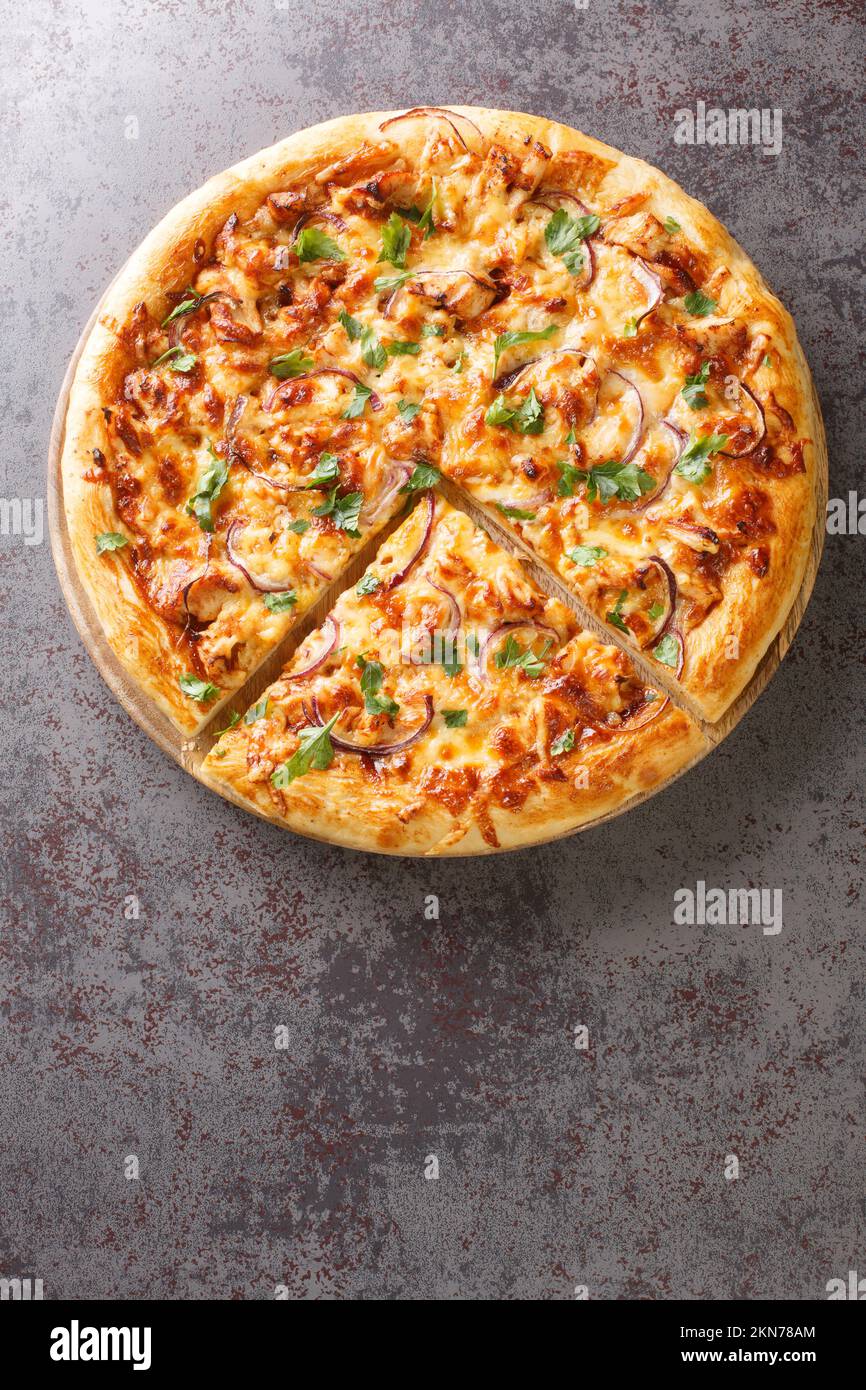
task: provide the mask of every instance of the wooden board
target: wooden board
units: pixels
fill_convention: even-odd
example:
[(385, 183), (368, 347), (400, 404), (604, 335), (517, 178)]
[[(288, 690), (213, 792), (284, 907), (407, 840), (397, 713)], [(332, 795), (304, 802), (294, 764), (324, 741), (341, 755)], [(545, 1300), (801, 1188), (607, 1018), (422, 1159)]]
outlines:
[[(66, 525), (61, 464), (68, 399), (79, 357), (99, 312), (98, 305), (82, 333), (62, 384), (54, 416), (49, 445), (47, 503), (52, 552), (64, 597), (75, 625), (98, 671), (129, 716), (159, 747), (202, 784), (244, 810), (285, 829), (276, 816), (270, 816), (235, 796), (227, 787), (211, 780), (201, 766), (232, 711), (243, 712), (261, 695), (306, 636), (320, 625), (340, 592), (356, 582), (388, 534), (399, 524), (400, 517), (359, 551), (345, 572), (326, 590), (314, 606), (199, 734), (186, 739), (130, 679), (110, 648), (76, 569)], [(693, 767), (737, 726), (768, 684), (793, 641), (811, 595), (823, 549), (828, 488), (828, 465), (823, 425), (816, 441), (816, 516), (804, 579), (780, 632), (768, 648), (746, 688), (718, 723), (697, 720), (706, 738), (705, 748), (679, 771), (650, 791), (627, 798), (618, 808), (552, 839), (567, 838), (627, 812), (660, 792)], [(612, 636), (574, 600), (558, 579), (539, 563), (529, 558), (513, 536), (474, 503), (445, 482), (442, 492), (524, 563), (539, 588), (569, 605), (585, 627), (591, 627), (609, 642)], [(622, 644), (630, 659), (657, 688), (660, 680), (630, 645)], [(309, 831), (303, 837), (333, 843)], [(816, 416), (821, 421), (820, 404), (815, 394)]]

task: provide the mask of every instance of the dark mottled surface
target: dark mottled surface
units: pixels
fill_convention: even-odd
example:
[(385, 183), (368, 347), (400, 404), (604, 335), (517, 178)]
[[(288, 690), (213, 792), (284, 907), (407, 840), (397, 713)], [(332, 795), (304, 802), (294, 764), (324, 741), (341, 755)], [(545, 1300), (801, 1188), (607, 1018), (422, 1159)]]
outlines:
[[(441, 864), (389, 861), (308, 844), (255, 821), (209, 794), (152, 746), (109, 696), (66, 616), (47, 546), (1, 537), (5, 844), (0, 1273), (43, 1277), (46, 1296), (270, 1298), (281, 1283), (296, 1297), (570, 1298), (579, 1282), (595, 1297), (823, 1297), (827, 1279), (866, 1266), (864, 1233), (863, 536), (830, 537), (813, 602), (785, 666), (737, 733), (681, 783), (627, 817), (575, 840), (511, 857)], [(706, 4), (402, 0), (14, 4), (1, 2), (4, 76), (0, 418), (3, 496), (42, 498), (49, 419), (68, 357), (98, 293), (157, 217), (206, 176), (293, 130), (342, 112), (435, 100), (510, 106), (558, 117), (662, 166), (724, 219), (793, 311), (825, 405), (834, 496), (863, 485), (864, 24), (858, 0)], [(673, 112), (697, 102), (783, 109), (783, 153), (674, 145)], [(784, 929), (672, 926), (673, 892), (700, 879), (723, 887), (753, 884), (784, 891)], [(424, 920), (426, 894), (440, 895), (441, 921)], [(589, 1025), (590, 1051), (575, 1051), (573, 1027)], [(439, 1182), (422, 1177), (426, 1154), (440, 1159)], [(722, 1176), (729, 1153), (740, 1156), (740, 1181)], [(139, 1156), (140, 1180), (124, 1179), (125, 1155)], [(141, 900), (138, 921), (123, 916), (128, 894)]]

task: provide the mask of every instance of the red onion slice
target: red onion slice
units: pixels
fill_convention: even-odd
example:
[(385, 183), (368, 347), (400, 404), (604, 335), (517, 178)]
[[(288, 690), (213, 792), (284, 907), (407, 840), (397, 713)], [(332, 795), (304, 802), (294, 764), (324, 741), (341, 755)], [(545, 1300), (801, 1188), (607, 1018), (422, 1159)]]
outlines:
[[(582, 214), (586, 216), (591, 215), (587, 207), (575, 196), (562, 190), (545, 190), (542, 197), (537, 196), (527, 200), (527, 204), (542, 207), (553, 213), (558, 209), (546, 199), (552, 197), (569, 200), (574, 203)], [(584, 239), (583, 244), (586, 252), (584, 268), (580, 278), (575, 281), (577, 288), (585, 289), (590, 286), (594, 278), (596, 270), (595, 256), (592, 245), (593, 235)]]
[(619, 460), (623, 466), (629, 463), (638, 451), (643, 439), (645, 414), (643, 400), (638, 387), (627, 377), (621, 372), (611, 369), (607, 375), (616, 377), (623, 382), (627, 390), (631, 393), (636, 406), (636, 419), (631, 441)]
[(324, 209), (314, 209), (302, 212), (292, 229), (291, 236), (293, 241), (305, 225), (311, 221), (323, 221), (334, 226), (339, 230), (344, 231), (348, 229), (348, 225), (342, 217), (331, 211)]
[[(325, 375), (337, 376), (350, 380), (356, 385), (365, 385), (356, 374), (346, 369), (333, 367), (322, 367), (286, 380), (277, 385), (264, 405), (265, 410), (272, 412), (282, 395), (286, 392), (297, 382)], [(382, 410), (382, 401), (375, 392), (371, 392), (370, 401), (371, 408), (376, 411)]]
[(287, 585), (285, 581), (276, 582), (255, 577), (244, 562), (239, 557), (235, 544), (237, 535), (247, 525), (246, 521), (236, 520), (230, 526), (226, 534), (225, 541), (227, 556), (231, 564), (243, 574), (251, 586), (259, 592), (268, 593), (278, 593), (286, 591)]
[[(575, 195), (568, 191), (554, 188), (544, 188), (538, 190), (537, 195), (527, 201), (535, 203), (547, 198), (554, 198), (563, 199), (572, 202), (578, 209), (582, 215), (587, 216), (591, 215), (587, 206)], [(545, 206), (550, 206), (546, 203), (541, 204)]]
[[(492, 383), (494, 390), (499, 391), (509, 390), (522, 373), (548, 358), (563, 355), (577, 355), (585, 362), (589, 362), (594, 370), (599, 373), (595, 359), (581, 349), (577, 348), (564, 347), (543, 353), (506, 373), (501, 374)], [(595, 408), (593, 415), (587, 423), (591, 423), (595, 416)]]
[(207, 576), (209, 570), (212, 535), (207, 533), (206, 541), (205, 562), (204, 569), (184, 586), (182, 590), (182, 602), (186, 617), (185, 630), (191, 624), (200, 626), (200, 622), (189, 608), (188, 597), (192, 587)]
[(255, 478), (275, 490), (281, 492), (297, 492), (306, 490), (306, 483), (280, 483), (263, 473), (252, 468), (236, 445), (236, 430), (248, 403), (248, 397), (240, 394), (236, 399), (228, 417), (225, 428), (225, 438), (227, 445), (227, 456), (230, 464), (236, 462)]
[[(666, 610), (662, 624), (650, 640), (655, 644), (665, 634), (673, 620), (678, 600), (678, 587), (676, 578), (671, 568), (667, 562), (657, 555), (648, 556), (649, 561), (659, 569), (667, 585), (667, 596)], [(643, 645), (648, 646), (649, 642)]]
[(633, 255), (632, 275), (641, 285), (649, 297), (649, 303), (634, 319), (635, 329), (643, 320), (663, 299), (664, 289), (660, 278), (639, 256)]
[(381, 514), (394, 499), (413, 471), (411, 464), (401, 462), (396, 464), (391, 468), (383, 490), (375, 501), (368, 508), (365, 504), (361, 511), (360, 518), (364, 524), (370, 524), (376, 521)]
[[(633, 716), (625, 720), (616, 731), (633, 732), (643, 727), (661, 714), (670, 702), (668, 695), (661, 699), (657, 699), (650, 702), (644, 701)], [(684, 640), (682, 633), (677, 629), (671, 628), (668, 634), (675, 637), (678, 643), (679, 655), (677, 666), (674, 674), (678, 680), (681, 675), (684, 664), (685, 653)]]
[(631, 512), (642, 512), (658, 501), (667, 488), (673, 475), (676, 466), (686, 445), (688, 437), (686, 433), (668, 420), (664, 419), (660, 422), (670, 433), (675, 447), (675, 451), (667, 471), (654, 491), (634, 504)]
[(747, 457), (755, 450), (765, 437), (767, 430), (765, 413), (761, 404), (750, 389), (741, 380), (738, 384), (740, 391), (746, 395), (752, 403), (757, 414), (758, 427), (754, 441), (745, 449), (734, 452), (730, 450), (719, 451), (724, 457), (735, 458)]
[[(670, 520), (666, 523), (667, 529), (685, 534), (680, 537), (687, 546), (699, 552), (716, 553), (720, 544), (720, 540), (717, 534), (708, 526), (678, 518)], [(694, 544), (695, 538), (704, 544)]]
[(423, 534), (420, 542), (406, 565), (389, 580), (385, 588), (385, 592), (391, 591), (403, 582), (426, 549), (432, 530), (435, 511), (435, 503), (432, 493), (428, 491), (420, 505), (426, 508), (427, 514), (424, 525)]
[(297, 681), (305, 678), (313, 674), (321, 668), (335, 649), (339, 641), (340, 630), (337, 621), (329, 615), (325, 620), (320, 630), (323, 635), (326, 629), (330, 629), (329, 635), (325, 638), (326, 645), (316, 658), (308, 665), (283, 677), (286, 680)]
[(426, 115), (443, 120), (447, 123), (463, 147), (468, 149), (466, 142), (454, 123), (455, 120), (463, 120), (484, 140), (483, 134), (478, 126), (469, 118), (453, 110), (431, 106), (419, 106), (406, 111), (396, 116), (391, 117), (380, 124), (379, 129), (383, 131), (393, 124), (404, 120)]
[(489, 634), (482, 645), (478, 659), (478, 669), (482, 679), (487, 680), (487, 664), (492, 644), (505, 634), (518, 629), (531, 629), (556, 643), (560, 642), (559, 633), (551, 627), (528, 620), (522, 621), (516, 620), (501, 624)]
[[(362, 756), (383, 757), (406, 749), (416, 742), (428, 730), (433, 718), (433, 703), (431, 695), (426, 695), (424, 699), (425, 713), (423, 720), (419, 727), (406, 737), (393, 742), (366, 745), (353, 743), (337, 735), (331, 730), (329, 736), (334, 749)], [(313, 695), (312, 702), (312, 719), (305, 705), (304, 710), (309, 721), (322, 727), (326, 722), (321, 713), (317, 699)]]
[(436, 590), (445, 597), (449, 604), (450, 612), (450, 620), (448, 630), (449, 636), (454, 636), (459, 630), (462, 619), (459, 603), (451, 591), (435, 582), (428, 574), (424, 576), (432, 588)]
[[(182, 337), (190, 319), (195, 318), (206, 305), (217, 299), (225, 299), (232, 303), (238, 304), (241, 302), (224, 291), (215, 291), (200, 297), (201, 301), (195, 308), (173, 320), (168, 326), (167, 335), (169, 345), (173, 347), (181, 345)], [(182, 302), (183, 295), (178, 302)]]
[(309, 559), (305, 559), (304, 563), (309, 570), (322, 580), (329, 583), (333, 581), (333, 575), (324, 571)]

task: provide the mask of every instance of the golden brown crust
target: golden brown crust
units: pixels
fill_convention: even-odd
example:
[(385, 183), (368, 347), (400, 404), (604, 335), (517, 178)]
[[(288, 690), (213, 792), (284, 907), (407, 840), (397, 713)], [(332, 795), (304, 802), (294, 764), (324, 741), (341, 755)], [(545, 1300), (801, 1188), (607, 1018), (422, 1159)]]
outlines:
[(697, 726), (683, 712), (669, 707), (654, 722), (630, 737), (601, 746), (587, 763), (588, 781), (586, 789), (551, 784), (534, 792), (518, 814), (494, 805), (489, 812), (497, 843), (491, 845), (474, 817), (456, 817), (429, 798), (420, 808), (410, 787), (379, 796), (360, 776), (357, 766), (346, 761), (329, 769), (326, 786), (298, 783), (294, 795), (278, 810), (264, 783), (250, 777), (243, 740), (230, 740), (223, 760), (207, 759), (202, 770), (202, 779), (219, 793), (229, 787), (236, 798), (262, 816), (289, 829), (352, 849), (407, 856), (461, 856), (521, 849), (575, 833), (583, 827), (617, 814), (682, 774), (705, 754), (709, 745)]
[[(93, 477), (93, 451), (110, 447), (102, 406), (118, 390), (128, 366), (119, 335), (142, 299), (158, 314), (170, 308), (170, 295), (193, 278), (197, 242), (209, 244), (230, 213), (250, 217), (267, 193), (295, 180), (356, 182), (392, 155), (395, 137), (409, 164), (428, 136), (423, 121), (381, 126), (400, 112), (382, 112), (340, 118), (298, 133), (217, 176), (174, 208), (134, 253), (106, 295), (79, 362), (70, 397), (62, 462), (64, 502), (75, 564), (114, 653), (149, 697), (186, 734), (206, 724), (223, 701), (195, 706), (179, 691), (178, 678), (190, 667), (175, 635), (148, 603), (134, 575), (128, 548), (97, 557), (93, 536), (104, 531), (125, 531), (108, 484)], [(766, 392), (790, 420), (791, 433), (803, 441), (803, 472), (779, 482), (767, 479), (774, 506), (772, 535), (765, 540), (770, 570), (760, 584), (744, 564), (729, 571), (721, 599), (689, 638), (682, 684), (688, 702), (709, 720), (719, 719), (746, 685), (782, 624), (801, 585), (815, 519), (815, 497), (826, 454), (821, 419), (808, 370), (791, 319), (743, 251), (710, 212), (659, 171), (557, 123), (525, 114), (470, 107), (450, 108), (470, 149), (475, 131), (520, 156), (535, 142), (544, 147), (548, 171), (561, 171), (599, 208), (612, 209), (640, 190), (653, 208), (675, 218), (719, 305), (718, 318), (733, 315), (748, 321), (752, 343), (764, 337), (772, 347), (763, 380)], [(705, 746), (691, 721), (670, 708), (620, 750), (607, 748), (598, 789), (575, 799), (553, 788), (536, 798), (520, 820), (505, 814), (499, 838), (504, 848), (537, 842), (609, 813), (631, 795), (663, 781), (696, 758)], [(384, 823), (372, 847), (341, 804), (340, 774), (335, 777), (335, 804), (306, 806), (283, 822), (307, 830), (310, 816), (319, 817), (323, 835), (343, 844), (408, 853), (472, 853), (477, 828), (458, 829), (434, 807), (393, 834)], [(229, 758), (218, 775), (258, 806), (260, 791), (250, 788)], [(263, 641), (256, 660), (267, 655), (269, 639)]]

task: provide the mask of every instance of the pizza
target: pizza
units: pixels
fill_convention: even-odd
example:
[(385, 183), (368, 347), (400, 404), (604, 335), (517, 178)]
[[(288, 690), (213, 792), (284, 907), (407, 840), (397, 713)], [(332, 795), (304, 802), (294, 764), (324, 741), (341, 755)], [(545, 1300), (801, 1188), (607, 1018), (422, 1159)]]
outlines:
[[(62, 462), (63, 499), (76, 568), (113, 652), (142, 691), (186, 738), (225, 725), (220, 710), (254, 695), (256, 670), (324, 606), (353, 637), (308, 678), (331, 727), (321, 735), (300, 671), (311, 650), (307, 637), (269, 696), (271, 714), (229, 729), (207, 760), (207, 775), (278, 821), (351, 843), (362, 810), (382, 847), (399, 852), (460, 852), (528, 843), (597, 818), (686, 767), (749, 682), (803, 583), (825, 453), (820, 412), (791, 318), (717, 219), (658, 171), (566, 127), (534, 116), (476, 108), (427, 108), (341, 118), (300, 133), (220, 175), (175, 208), (132, 256), (103, 301), (71, 385)], [(437, 662), (384, 661), (380, 633), (414, 602), (429, 633), (456, 610), (483, 644), (504, 623), (526, 623), (556, 602), (546, 654), (513, 669), (465, 653), (455, 677)], [(365, 705), (363, 655), (392, 676), (394, 714)], [(426, 553), (396, 584), (388, 562), (427, 517)], [(320, 750), (303, 776), (279, 787), (268, 777), (316, 737)], [(347, 577), (365, 562), (391, 586), (358, 594)], [(575, 748), (552, 756), (547, 732), (568, 716)], [(591, 718), (550, 685), (583, 681)], [(527, 790), (511, 802), (499, 792), (518, 764)], [(433, 711), (421, 734), (409, 728), (428, 697)], [(341, 749), (359, 720), (358, 743), (387, 754)], [(466, 724), (443, 725), (440, 709), (464, 710)], [(581, 789), (574, 759), (598, 774)], [(432, 572), (451, 597), (428, 591)]]

